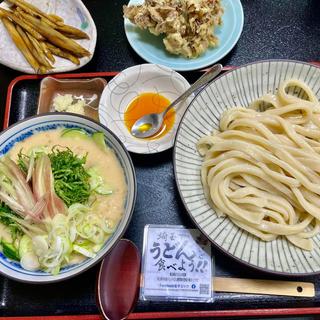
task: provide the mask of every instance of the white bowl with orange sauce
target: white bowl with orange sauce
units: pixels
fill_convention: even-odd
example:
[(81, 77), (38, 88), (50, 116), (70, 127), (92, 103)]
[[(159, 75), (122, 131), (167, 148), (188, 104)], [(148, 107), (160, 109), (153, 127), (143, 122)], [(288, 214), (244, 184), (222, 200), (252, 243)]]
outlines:
[(172, 102), (188, 89), (190, 85), (183, 76), (171, 69), (160, 65), (150, 64), (141, 64), (124, 70), (111, 80), (105, 88), (100, 99), (99, 110), (99, 116), (100, 122), (114, 132), (123, 143), (128, 151), (136, 153), (145, 154), (157, 153), (168, 149), (172, 147), (174, 143), (175, 134), (182, 116), (190, 101), (190, 97), (180, 104), (173, 110), (167, 114), (162, 129), (155, 136), (145, 139), (139, 139), (130, 134), (130, 130), (135, 121), (144, 115), (150, 113), (161, 112)]

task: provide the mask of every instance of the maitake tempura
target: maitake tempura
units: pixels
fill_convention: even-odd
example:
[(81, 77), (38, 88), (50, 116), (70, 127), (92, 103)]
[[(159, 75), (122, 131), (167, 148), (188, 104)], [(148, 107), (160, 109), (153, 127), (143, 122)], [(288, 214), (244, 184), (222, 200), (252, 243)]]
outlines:
[(124, 16), (141, 29), (148, 29), (152, 34), (157, 35), (164, 34), (163, 42), (168, 52), (190, 58), (195, 58), (204, 53), (210, 47), (216, 47), (218, 44), (218, 39), (214, 34), (214, 28), (222, 23), (222, 19), (223, 9), (221, 5), (221, 0), (145, 0), (145, 3), (141, 5), (123, 6)]

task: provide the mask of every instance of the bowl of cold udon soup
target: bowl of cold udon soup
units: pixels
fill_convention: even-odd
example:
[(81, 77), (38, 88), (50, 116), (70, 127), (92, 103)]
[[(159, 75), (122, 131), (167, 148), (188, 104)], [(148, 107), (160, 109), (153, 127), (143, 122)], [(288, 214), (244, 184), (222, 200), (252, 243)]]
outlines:
[(0, 254), (0, 272), (9, 277), (21, 281), (39, 283), (59, 281), (79, 274), (98, 262), (122, 236), (131, 218), (136, 196), (136, 183), (134, 169), (129, 155), (117, 137), (101, 125), (84, 117), (65, 113), (63, 114), (44, 114), (24, 120), (12, 126), (0, 135)]

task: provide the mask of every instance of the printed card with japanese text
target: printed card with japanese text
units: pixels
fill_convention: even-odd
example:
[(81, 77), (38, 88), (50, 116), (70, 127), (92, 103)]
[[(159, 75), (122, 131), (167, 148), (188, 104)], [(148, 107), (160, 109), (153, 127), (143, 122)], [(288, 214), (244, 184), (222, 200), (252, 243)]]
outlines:
[(157, 300), (211, 302), (213, 298), (212, 291), (212, 286), (213, 266), (211, 254), (211, 246), (208, 240), (203, 237), (198, 229), (187, 229), (182, 226), (156, 225), (146, 225), (144, 232), (144, 243), (142, 269), (143, 279), (141, 289), (141, 299), (146, 300)]

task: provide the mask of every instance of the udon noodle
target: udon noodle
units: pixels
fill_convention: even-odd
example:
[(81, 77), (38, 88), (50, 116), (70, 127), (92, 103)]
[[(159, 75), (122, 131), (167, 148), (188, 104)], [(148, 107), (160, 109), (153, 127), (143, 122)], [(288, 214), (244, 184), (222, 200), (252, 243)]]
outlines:
[(229, 108), (222, 116), (220, 122), (220, 130), (200, 139), (197, 146), (200, 154), (205, 157), (201, 171), (201, 177), (206, 197), (218, 215), (226, 215), (240, 228), (265, 241), (271, 241), (282, 235), (296, 246), (306, 250), (312, 250), (312, 239), (320, 230), (320, 105), (316, 96), (306, 84), (292, 79), (282, 83), (275, 95), (268, 94), (253, 102), (248, 108), (242, 107)]

